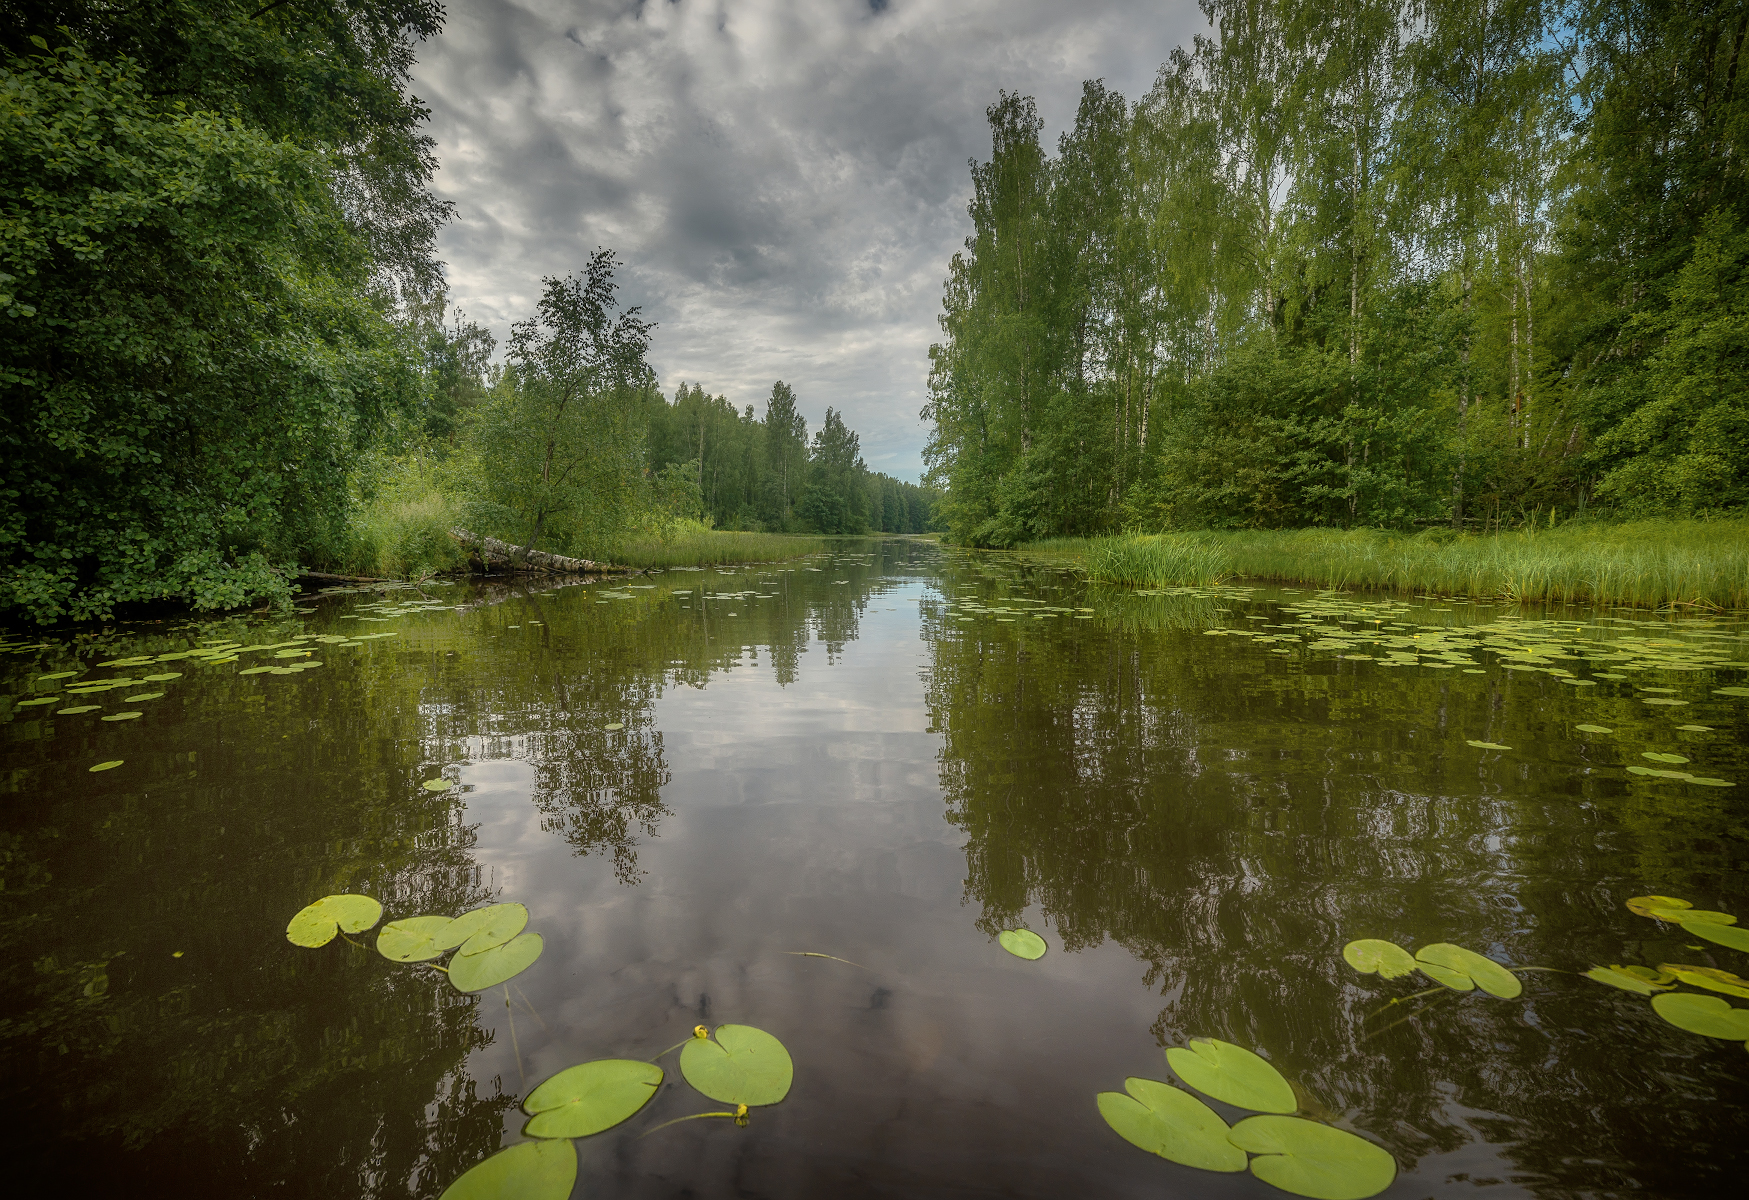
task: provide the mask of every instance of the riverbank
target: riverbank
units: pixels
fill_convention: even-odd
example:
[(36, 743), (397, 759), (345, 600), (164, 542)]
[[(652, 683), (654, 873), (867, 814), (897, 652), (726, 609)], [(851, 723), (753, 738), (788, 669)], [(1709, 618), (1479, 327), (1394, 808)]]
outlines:
[(1749, 519), (1705, 521), (1646, 521), (1615, 525), (1576, 525), (1550, 530), (1482, 536), (1452, 535), (1441, 529), (1410, 536), (1375, 530), (1223, 531), (1050, 540), (1020, 547), (1022, 553), (1079, 562), (1095, 581), (1138, 586), (1202, 586), (1242, 578), (1391, 592), (1509, 598), (1537, 602), (1610, 603), (1649, 607), (1682, 606), (1749, 609)]

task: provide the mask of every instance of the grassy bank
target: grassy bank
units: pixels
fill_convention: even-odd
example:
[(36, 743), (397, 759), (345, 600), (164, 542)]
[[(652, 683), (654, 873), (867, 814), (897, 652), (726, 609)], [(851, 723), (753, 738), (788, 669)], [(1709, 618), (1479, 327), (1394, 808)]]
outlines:
[(700, 566), (748, 562), (765, 562), (794, 558), (823, 551), (826, 544), (818, 538), (768, 533), (737, 532), (708, 529), (695, 529), (679, 533), (666, 540), (653, 536), (633, 537), (622, 542), (612, 551), (611, 560), (614, 564), (638, 568)]
[(1374, 530), (1241, 531), (1143, 535), (1033, 543), (1025, 551), (1082, 561), (1092, 579), (1145, 586), (1203, 586), (1240, 577), (1332, 587), (1541, 601), (1611, 603), (1653, 607), (1677, 604), (1749, 609), (1749, 520), (1647, 521), (1617, 525), (1576, 525), (1552, 530), (1457, 537), (1440, 530), (1411, 537)]

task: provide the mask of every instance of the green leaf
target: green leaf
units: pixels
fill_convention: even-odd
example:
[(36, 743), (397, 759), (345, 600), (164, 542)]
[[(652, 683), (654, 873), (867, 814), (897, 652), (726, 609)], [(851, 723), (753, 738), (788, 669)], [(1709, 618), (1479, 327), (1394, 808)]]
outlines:
[(125, 760), (110, 760), (94, 765), (87, 770), (92, 773), (106, 771), (121, 766)]
[(1657, 895), (1630, 897), (1624, 904), (1632, 914), (1655, 918), (1661, 910), (1676, 909), (1689, 909), (1693, 907), (1690, 901), (1672, 897)]
[(1593, 724), (1579, 724), (1574, 727), (1581, 731), (1591, 733), (1605, 734), (1612, 733), (1614, 729)]
[[(1494, 961), (1462, 947), (1447, 943), (1438, 943), (1420, 948), (1416, 956), (1424, 971), (1431, 965), (1466, 977), (1490, 995), (1508, 999), (1515, 998), (1522, 993), (1522, 983), (1514, 974)], [(1456, 987), (1449, 980), (1429, 971), (1432, 977), (1449, 987)], [(1468, 985), (1455, 990), (1471, 990)]]
[(381, 905), (370, 897), (353, 894), (338, 894), (324, 897), (300, 910), (287, 925), (286, 936), (295, 945), (313, 948), (325, 945), (333, 939), (338, 930), (353, 934), (373, 927), (382, 915)]
[(1478, 740), (1467, 739), (1467, 744), (1473, 747), (1490, 750), (1511, 750), (1511, 746)]
[(749, 1026), (726, 1024), (715, 1029), (715, 1040), (697, 1036), (687, 1042), (680, 1054), (680, 1072), (691, 1085), (706, 1096), (725, 1103), (758, 1106), (776, 1104), (786, 1096), (793, 1078), (793, 1063), (787, 1049), (773, 1035)]
[(541, 1084), (523, 1103), (523, 1109), (532, 1116), (524, 1131), (528, 1136), (543, 1138), (573, 1138), (590, 1136), (617, 1125), (634, 1115), (653, 1097), (665, 1074), (656, 1064), (639, 1060), (606, 1059), (584, 1063), (564, 1070)]
[(1253, 1052), (1231, 1043), (1211, 1038), (1195, 1038), (1188, 1047), (1174, 1047), (1164, 1051), (1169, 1065), (1188, 1085), (1214, 1098), (1241, 1108), (1270, 1113), (1293, 1113), (1298, 1107), (1291, 1085), (1273, 1066)]
[(1669, 983), (1659, 984), (1631, 973), (1625, 968), (1618, 966), (1605, 967), (1595, 966), (1585, 973), (1586, 977), (1603, 984), (1639, 994), (1650, 995), (1671, 989)]
[(1243, 1120), (1233, 1127), (1228, 1137), (1237, 1146), (1259, 1156), (1250, 1162), (1251, 1171), (1261, 1180), (1290, 1193), (1322, 1200), (1360, 1200), (1380, 1193), (1394, 1181), (1397, 1169), (1394, 1158), (1386, 1150), (1351, 1133), (1299, 1118), (1279, 1116), (1257, 1116)]
[(1736, 950), (1749, 952), (1749, 931), (1737, 926), (1725, 925), (1707, 922), (1683, 922), (1680, 927), (1692, 935)]
[(1158, 1081), (1133, 1077), (1124, 1080), (1127, 1093), (1099, 1092), (1096, 1102), (1102, 1117), (1121, 1137), (1145, 1151), (1184, 1165), (1212, 1171), (1235, 1172), (1246, 1169), (1246, 1153), (1230, 1142), (1228, 1125), (1204, 1103), (1183, 1090)]
[(131, 720), (143, 716), (143, 713), (139, 711), (128, 711), (104, 716), (100, 718), (101, 721), (110, 722), (117, 722)]
[(1722, 998), (1678, 992), (1655, 996), (1651, 1006), (1664, 1020), (1686, 1031), (1706, 1036), (1749, 1043), (1749, 1009), (1735, 1008)]
[(1671, 753), (1644, 751), (1641, 756), (1650, 760), (1670, 764), (1687, 764), (1690, 760), (1685, 756)]
[(440, 957), (444, 951), (436, 947), (433, 940), (452, 924), (452, 919), (441, 916), (417, 916), (388, 923), (380, 930), (376, 943), (377, 952), (394, 962), (424, 962)]
[(1002, 931), (998, 938), (999, 944), (1010, 953), (1018, 957), (1029, 960), (1037, 960), (1046, 953), (1047, 945), (1039, 935), (1029, 930), (1018, 929)]
[(1412, 973), (1416, 968), (1416, 961), (1407, 951), (1393, 943), (1379, 939), (1362, 939), (1348, 943), (1343, 950), (1343, 956), (1350, 966), (1363, 973), (1377, 973), (1385, 979), (1399, 978)]
[(461, 992), (475, 992), (503, 983), (523, 971), (539, 958), (544, 948), (544, 941), (538, 933), (525, 933), (507, 942), (476, 953), (458, 954), (451, 960), (449, 967), (450, 982)]
[(477, 953), (508, 941), (524, 929), (528, 921), (527, 908), (519, 903), (499, 903), (470, 911), (457, 918), (433, 942), (435, 949), (445, 951), (459, 947), (477, 936), (484, 935), (481, 941), (470, 949), (464, 948), (463, 953)]
[(567, 1200), (575, 1186), (577, 1159), (575, 1148), (570, 1141), (561, 1139), (519, 1143), (497, 1153), (472, 1168), (452, 1183), (438, 1200)]
[(1660, 964), (1660, 970), (1685, 983), (1733, 996), (1749, 998), (1749, 981), (1733, 973), (1714, 968), (1681, 964)]
[(454, 786), (450, 780), (442, 778), (434, 778), (422, 782), (420, 786), (425, 790), (432, 792), (445, 792)]

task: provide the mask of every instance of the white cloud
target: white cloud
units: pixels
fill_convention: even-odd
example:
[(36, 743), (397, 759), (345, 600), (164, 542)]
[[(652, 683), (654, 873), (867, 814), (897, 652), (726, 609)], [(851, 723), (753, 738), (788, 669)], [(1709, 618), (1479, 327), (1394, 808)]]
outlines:
[(969, 231), (967, 158), (989, 154), (984, 110), (1002, 87), (1037, 96), (1051, 142), (1073, 117), (1082, 79), (1100, 78), (1135, 99), (1172, 48), (1203, 26), (1194, 3), (1126, 0), (626, 0), (477, 0), (453, 5), (444, 36), (422, 48), (414, 89), (431, 107), (442, 167), (434, 186), (460, 210), (440, 240), (455, 301), (501, 335), (533, 309), (542, 276), (575, 271), (598, 244), (619, 251), (625, 296), (659, 322), (653, 359), (666, 390), (688, 380), (760, 410), (775, 378), (795, 387), (813, 426), (829, 404), (844, 411), (871, 467), (915, 479), (925, 431), (918, 417), (946, 262)]

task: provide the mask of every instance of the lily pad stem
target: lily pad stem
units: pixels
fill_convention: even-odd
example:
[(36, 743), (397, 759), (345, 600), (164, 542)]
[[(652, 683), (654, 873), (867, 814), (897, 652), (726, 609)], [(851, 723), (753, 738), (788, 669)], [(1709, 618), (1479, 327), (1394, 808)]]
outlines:
[(679, 1117), (652, 1128), (640, 1136), (640, 1140), (659, 1130), (681, 1122), (695, 1119), (719, 1117), (733, 1119), (737, 1117), (737, 1113), (732, 1111), (725, 1111), (721, 1112), (706, 1112)]
[[(690, 1035), (688, 1038), (668, 1048), (652, 1058), (650, 1061), (654, 1063), (667, 1054), (686, 1045), (689, 1041), (696, 1040)], [(714, 1114), (700, 1114), (703, 1115), (716, 1115)]]
[(1404, 997), (1393, 999), (1374, 1013), (1368, 1015), (1364, 1020), (1370, 1020), (1386, 1012), (1393, 1006), (1410, 1002), (1421, 997), (1437, 993), (1447, 989), (1442, 984)]
[(867, 970), (873, 969), (861, 964), (855, 963), (849, 960), (827, 954), (815, 952), (785, 952), (790, 955), (821, 958), (844, 963)]

